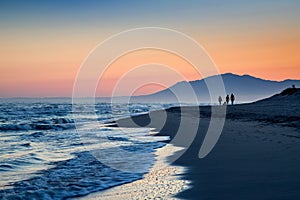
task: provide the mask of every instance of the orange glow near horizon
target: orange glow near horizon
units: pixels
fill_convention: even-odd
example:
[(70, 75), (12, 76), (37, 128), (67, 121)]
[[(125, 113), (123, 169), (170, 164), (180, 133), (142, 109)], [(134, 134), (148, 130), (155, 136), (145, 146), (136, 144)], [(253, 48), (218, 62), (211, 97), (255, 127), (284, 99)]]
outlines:
[(200, 38), (197, 38), (200, 44), (203, 44), (205, 48), (217, 65), (221, 73), (225, 73), (229, 72), (241, 75), (248, 74), (260, 78), (279, 81), (290, 79), (300, 79), (300, 58), (299, 54), (300, 50), (300, 36), (299, 38), (300, 29), (294, 32), (284, 32), (284, 30), (277, 30), (275, 27), (266, 32), (254, 31), (248, 30), (242, 33), (217, 33), (210, 35), (204, 35)]
[[(61, 96), (71, 96), (74, 82), (77, 72), (81, 64), (88, 54), (91, 49), (96, 46), (99, 41), (95, 35), (92, 39), (72, 37), (65, 41), (57, 38), (49, 40), (36, 39), (37, 42), (33, 40), (33, 36), (26, 38), (20, 38), (16, 40), (5, 40), (0, 47), (0, 97), (38, 97)], [(300, 38), (294, 33), (285, 37), (282, 35), (277, 39), (270, 37), (254, 37), (250, 33), (243, 38), (224, 34), (218, 36), (215, 34), (206, 34), (196, 37), (199, 43), (203, 45), (217, 65), (221, 74), (229, 72), (241, 75), (247, 74), (270, 80), (300, 79), (300, 58), (297, 53), (300, 52)], [(180, 72), (186, 80), (193, 80), (201, 78), (184, 60), (169, 53), (149, 50), (129, 54), (115, 61), (109, 70), (103, 78), (106, 82), (101, 82), (97, 95), (104, 96), (111, 94), (113, 86), (123, 73), (142, 64), (157, 63), (164, 65), (168, 65)], [(136, 94), (145, 94), (158, 91), (160, 87), (154, 86), (147, 86), (138, 90)], [(145, 70), (133, 75), (132, 79), (142, 79), (151, 73)], [(161, 78), (168, 78), (169, 87), (178, 80), (167, 77), (167, 73), (161, 75)], [(126, 95), (125, 91), (120, 95)]]
[[(135, 51), (122, 56), (116, 60), (110, 65), (102, 76), (97, 90), (97, 95), (105, 94), (105, 96), (111, 96), (115, 86), (120, 88), (117, 88), (120, 93), (114, 95), (127, 95), (133, 92), (136, 94), (147, 94), (159, 91), (163, 88), (167, 88), (180, 81), (187, 80), (185, 81), (201, 79), (200, 75), (192, 65), (177, 55), (165, 51), (150, 49), (145, 49), (143, 50)], [(142, 86), (139, 84), (145, 85), (137, 90), (139, 91), (130, 91), (133, 88)], [(147, 86), (147, 80), (153, 80), (155, 84), (150, 82)], [(164, 85), (158, 86), (159, 82), (164, 83)], [(123, 81), (122, 84), (117, 84), (118, 81)]]
[[(78, 1), (72, 3), (63, 1), (18, 1), (18, 3), (10, 1), (0, 2), (0, 97), (71, 97), (75, 79), (80, 67), (91, 51), (101, 43), (112, 36), (127, 30), (144, 27), (158, 27), (170, 29), (181, 32), (189, 36), (202, 45), (215, 63), (220, 73), (232, 73), (240, 75), (248, 74), (259, 78), (280, 81), (287, 79), (300, 79), (300, 11), (300, 1), (220, 1), (217, 7), (215, 2), (207, 1), (191, 1), (187, 2), (177, 0), (156, 2), (152, 1), (131, 1), (125, 5), (122, 1), (94, 1), (90, 2)], [(113, 86), (127, 70), (146, 64), (148, 68), (144, 66), (144, 70), (135, 70), (130, 76), (126, 83), (122, 81), (122, 90), (117, 91), (121, 96), (129, 92), (124, 83), (133, 88), (140, 80), (159, 74), (152, 72), (162, 69), (160, 77), (164, 82), (166, 88), (181, 79), (172, 75), (163, 65), (168, 65), (172, 68), (178, 70), (187, 81), (201, 78), (182, 59), (166, 53), (145, 51), (129, 54), (115, 61), (103, 79), (98, 88), (97, 96), (106, 96), (112, 93)], [(160, 86), (144, 86), (137, 90), (135, 94), (148, 94), (159, 90)], [(129, 40), (107, 49), (108, 53), (133, 42)], [(180, 48), (185, 48), (179, 42), (173, 41)], [(151, 63), (162, 64), (155, 66)]]

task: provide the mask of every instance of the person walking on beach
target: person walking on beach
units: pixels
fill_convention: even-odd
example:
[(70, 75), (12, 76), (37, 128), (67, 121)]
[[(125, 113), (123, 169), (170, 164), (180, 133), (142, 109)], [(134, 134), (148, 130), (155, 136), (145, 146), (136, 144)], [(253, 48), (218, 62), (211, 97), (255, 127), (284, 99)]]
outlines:
[(219, 96), (218, 101), (219, 101), (219, 105), (223, 104), (222, 103), (222, 98), (223, 97)]
[(233, 92), (230, 97), (231, 101), (232, 106), (233, 104), (235, 99), (235, 95), (234, 97)]
[(229, 102), (229, 95), (227, 93), (226, 99), (226, 103), (228, 106)]

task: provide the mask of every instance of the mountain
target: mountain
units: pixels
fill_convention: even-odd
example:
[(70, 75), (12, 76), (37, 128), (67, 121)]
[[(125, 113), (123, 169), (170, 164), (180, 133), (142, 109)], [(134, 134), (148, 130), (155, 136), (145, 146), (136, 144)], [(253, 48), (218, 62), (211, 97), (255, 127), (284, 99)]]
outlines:
[[(132, 97), (131, 99), (132, 101), (163, 102), (177, 102), (180, 98), (180, 102), (184, 102), (188, 103), (192, 101), (194, 93), (200, 103), (210, 103), (210, 94), (207, 88), (206, 83), (214, 84), (221, 77), (224, 83), (226, 94), (218, 93), (212, 94), (212, 103), (217, 103), (217, 99), (220, 94), (225, 100), (225, 95), (233, 93), (235, 94), (237, 103), (251, 102), (268, 97), (285, 89), (294, 85), (297, 87), (300, 87), (300, 80), (292, 80), (276, 81), (266, 80), (258, 78), (248, 75), (242, 75), (242, 76), (230, 73), (226, 73), (226, 74), (211, 76), (204, 79), (193, 81), (187, 82), (185, 81), (179, 82), (167, 89), (148, 95)], [(173, 94), (177, 94), (177, 96)]]

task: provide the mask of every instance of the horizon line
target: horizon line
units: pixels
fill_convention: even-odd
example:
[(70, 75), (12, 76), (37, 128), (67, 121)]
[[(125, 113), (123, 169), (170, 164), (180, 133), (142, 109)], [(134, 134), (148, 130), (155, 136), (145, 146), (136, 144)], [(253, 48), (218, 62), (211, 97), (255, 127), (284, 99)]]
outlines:
[[(276, 80), (265, 79), (254, 76), (246, 73), (241, 75), (230, 72), (225, 72), (225, 73), (208, 76), (204, 78), (200, 79), (193, 80), (187, 81), (181, 81), (177, 82), (169, 87), (169, 88), (181, 82), (191, 82), (200, 81), (211, 77), (218, 76), (227, 75), (229, 74), (241, 77), (244, 76), (249, 76), (258, 79), (266, 81), (279, 82), (277, 83), (288, 81), (300, 81), (300, 79), (290, 79), (288, 78), (280, 81)], [(70, 96), (34, 96), (30, 97), (24, 96), (13, 96), (11, 97), (0, 97), (0, 99), (53, 99), (58, 98), (65, 99), (69, 98), (71, 99), (74, 97)], [(111, 96), (98, 96), (92, 97), (94, 96), (88, 97), (89, 96), (85, 96), (76, 98), (114, 98)], [(161, 90), (156, 92), (147, 94), (135, 95), (134, 97), (146, 96), (148, 95), (155, 94), (155, 93), (163, 91), (164, 90)], [(124, 97), (128, 97), (130, 95), (122, 95), (120, 96), (113, 96), (116, 97), (120, 98)], [(168, 89), (167, 87), (166, 89)]]

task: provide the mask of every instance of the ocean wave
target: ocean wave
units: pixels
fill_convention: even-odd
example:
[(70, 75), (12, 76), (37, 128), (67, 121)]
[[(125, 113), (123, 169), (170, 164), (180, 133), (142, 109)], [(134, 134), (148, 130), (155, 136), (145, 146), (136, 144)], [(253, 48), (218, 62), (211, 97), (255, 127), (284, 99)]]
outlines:
[[(60, 104), (38, 103), (31, 104), (23, 103), (13, 103), (15, 104), (0, 105), (0, 135), (4, 144), (0, 151), (4, 155), (0, 160), (0, 170), (3, 176), (0, 182), (0, 186), (9, 185), (0, 191), (0, 199), (63, 199), (80, 196), (139, 179), (146, 173), (155, 161), (154, 149), (165, 145), (153, 137), (142, 138), (149, 135), (149, 129), (130, 129), (124, 134), (119, 128), (99, 126), (95, 121), (106, 122), (148, 111), (153, 109), (153, 105), (132, 104), (128, 105), (113, 105), (105, 103), (97, 104), (95, 111), (89, 113), (90, 105), (82, 105), (83, 112), (73, 112), (71, 104)], [(134, 171), (120, 171), (110, 168), (110, 163), (118, 166), (122, 164)], [(87, 134), (86, 138), (82, 138), (75, 129), (75, 123), (73, 119), (80, 123), (77, 128)], [(101, 162), (91, 155), (102, 153)], [(118, 156), (125, 152), (128, 156)]]
[[(96, 159), (88, 152), (75, 153), (75, 158), (68, 160), (54, 163), (56, 167), (39, 172), (40, 176), (34, 177), (30, 179), (17, 182), (11, 184), (12, 188), (0, 190), (0, 196), (4, 199), (64, 199), (72, 197), (84, 196), (90, 193), (133, 181), (142, 178), (143, 174), (141, 173), (134, 173), (122, 172), (111, 168), (103, 164)], [(10, 166), (3, 166), (4, 168)]]
[(0, 130), (3, 131), (17, 131), (36, 130), (53, 130), (51, 129), (58, 130), (62, 130), (75, 128), (74, 122), (72, 119), (64, 118), (54, 118), (50, 119), (40, 120), (30, 123), (26, 124), (27, 123), (14, 124), (16, 123), (6, 124), (1, 124), (0, 126)]
[(13, 166), (12, 166), (8, 164), (1, 164), (0, 167), (0, 171), (5, 171), (13, 169)]
[(44, 136), (44, 132), (38, 131), (39, 132), (35, 132), (29, 135), (29, 137), (37, 138), (40, 137)]

